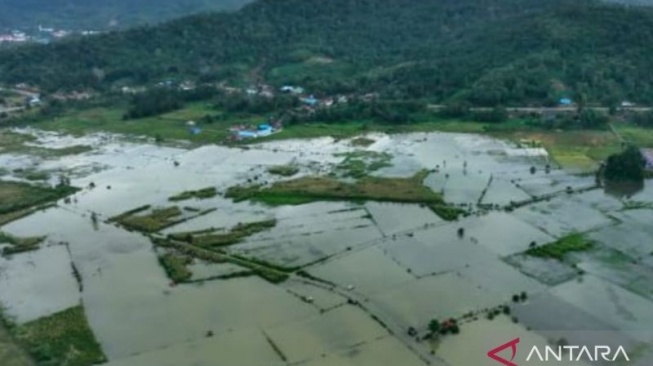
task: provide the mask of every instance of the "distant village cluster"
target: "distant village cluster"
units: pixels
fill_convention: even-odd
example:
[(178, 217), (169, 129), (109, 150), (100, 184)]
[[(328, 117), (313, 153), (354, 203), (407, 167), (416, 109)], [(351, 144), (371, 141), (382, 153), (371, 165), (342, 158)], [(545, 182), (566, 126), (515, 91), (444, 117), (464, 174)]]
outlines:
[(58, 29), (46, 27), (40, 25), (35, 29), (20, 30), (16, 29), (12, 30), (7, 30), (0, 34), (0, 44), (7, 44), (26, 43), (30, 42), (46, 44), (56, 40), (64, 38), (73, 35), (78, 35), (87, 36), (100, 33), (98, 31), (86, 30), (74, 32), (69, 30)]
[[(322, 98), (318, 98), (314, 95), (306, 92), (302, 86), (285, 85), (279, 88), (279, 93), (283, 94), (296, 96), (300, 102), (299, 110), (308, 113), (312, 113), (318, 108), (329, 108), (335, 105), (348, 103), (349, 97), (345, 95), (331, 96)], [(265, 121), (257, 126), (241, 124), (235, 125), (230, 128), (231, 135), (231, 139), (236, 141), (268, 136), (274, 133), (280, 132), (283, 128), (283, 118)], [(223, 87), (224, 90), (231, 93), (244, 93), (250, 96), (257, 96), (267, 98), (271, 98), (275, 96), (274, 88), (266, 84), (255, 87), (251, 87), (244, 90), (237, 88)], [(378, 97), (375, 93), (362, 95), (361, 99), (369, 101)]]
[[(320, 108), (327, 108), (348, 103), (352, 96), (341, 95), (319, 98), (308, 92), (302, 86), (287, 85), (281, 86), (278, 90), (267, 84), (262, 84), (245, 88), (232, 87), (224, 84), (210, 85), (204, 84), (203, 86), (215, 87), (229, 94), (240, 94), (253, 97), (274, 98), (277, 94), (295, 96), (301, 102), (297, 110), (306, 113), (311, 113)], [(237, 141), (265, 137), (283, 130), (283, 118), (271, 119), (258, 124), (238, 123), (229, 128), (231, 141)], [(156, 83), (156, 87), (175, 89), (181, 91), (188, 91), (195, 90), (198, 86), (192, 81), (178, 82), (174, 80), (166, 80)], [(137, 94), (147, 91), (146, 87), (135, 87), (125, 86), (120, 89), (123, 94)], [(195, 121), (188, 121), (187, 125), (191, 134), (201, 134), (201, 129), (197, 126)], [(364, 101), (371, 101), (379, 96), (375, 93), (370, 93), (357, 97)]]

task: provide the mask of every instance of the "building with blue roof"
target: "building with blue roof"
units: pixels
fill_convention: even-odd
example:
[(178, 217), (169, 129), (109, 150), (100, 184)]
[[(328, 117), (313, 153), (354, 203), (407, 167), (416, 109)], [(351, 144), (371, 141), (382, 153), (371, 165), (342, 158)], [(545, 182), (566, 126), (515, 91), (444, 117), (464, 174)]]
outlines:
[(300, 99), (302, 100), (300, 101), (305, 104), (310, 106), (314, 106), (317, 105), (319, 101), (315, 98), (312, 96), (309, 97)]
[(237, 135), (238, 135), (239, 138), (254, 138), (258, 137), (258, 134), (256, 132), (243, 130), (244, 131), (238, 131)]
[(573, 104), (573, 101), (569, 98), (561, 98), (559, 101), (559, 105), (565, 106), (569, 106)]

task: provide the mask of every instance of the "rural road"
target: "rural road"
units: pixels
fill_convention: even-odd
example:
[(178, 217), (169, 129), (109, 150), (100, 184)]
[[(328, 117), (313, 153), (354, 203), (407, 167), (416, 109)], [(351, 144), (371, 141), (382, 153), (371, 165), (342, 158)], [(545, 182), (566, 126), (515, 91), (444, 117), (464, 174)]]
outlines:
[[(505, 109), (509, 112), (535, 113), (552, 112), (573, 112), (577, 111), (578, 107), (509, 107)], [(653, 111), (653, 107), (645, 107), (620, 107), (617, 109), (641, 113)], [(490, 107), (471, 107), (469, 110), (479, 112), (488, 112), (494, 109)], [(585, 107), (585, 109), (598, 111), (608, 113), (609, 109), (608, 107)], [(431, 104), (427, 106), (429, 109), (438, 110), (445, 108), (445, 105)]]

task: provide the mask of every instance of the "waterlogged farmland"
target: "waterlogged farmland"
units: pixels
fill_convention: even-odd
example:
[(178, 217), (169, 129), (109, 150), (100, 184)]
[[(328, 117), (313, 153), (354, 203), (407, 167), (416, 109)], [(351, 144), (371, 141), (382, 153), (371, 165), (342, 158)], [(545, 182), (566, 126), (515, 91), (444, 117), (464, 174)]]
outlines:
[[(167, 145), (103, 134), (78, 137), (24, 130), (2, 133), (0, 192), (0, 300), (4, 325), (0, 331), (0, 359), (10, 365), (61, 363), (83, 366), (106, 361), (108, 366), (247, 365), (422, 365), (463, 366), (488, 364), (487, 350), (518, 336), (527, 344), (623, 344), (634, 362), (628, 365), (648, 366), (653, 356), (653, 248), (650, 223), (653, 218), (653, 186), (648, 182), (641, 193), (613, 197), (597, 186), (594, 177), (571, 175), (549, 160), (547, 152), (472, 134), (420, 133), (399, 135), (371, 134), (347, 140), (327, 138), (267, 142), (244, 147)], [(527, 355), (519, 353), (515, 362), (523, 361)]]

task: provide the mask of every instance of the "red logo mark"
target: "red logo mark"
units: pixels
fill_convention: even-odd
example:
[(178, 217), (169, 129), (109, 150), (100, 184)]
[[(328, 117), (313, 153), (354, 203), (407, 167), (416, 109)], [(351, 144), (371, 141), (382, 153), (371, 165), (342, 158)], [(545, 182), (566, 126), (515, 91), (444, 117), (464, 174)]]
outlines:
[[(487, 354), (488, 357), (506, 366), (519, 366), (513, 362), (517, 352), (517, 345), (520, 341), (520, 337), (515, 339), (489, 351)], [(497, 355), (501, 352), (509, 348), (510, 348), (512, 352), (512, 356), (510, 360), (507, 360)]]

